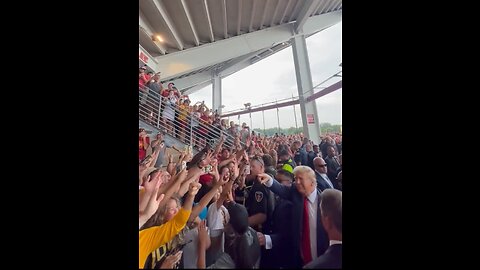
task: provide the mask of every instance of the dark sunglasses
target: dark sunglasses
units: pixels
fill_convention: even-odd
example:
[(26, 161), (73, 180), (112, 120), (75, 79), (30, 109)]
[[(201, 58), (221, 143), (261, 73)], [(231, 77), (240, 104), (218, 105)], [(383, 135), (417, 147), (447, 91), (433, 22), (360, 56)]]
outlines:
[(326, 167), (328, 165), (326, 164), (321, 164), (317, 166), (323, 167)]

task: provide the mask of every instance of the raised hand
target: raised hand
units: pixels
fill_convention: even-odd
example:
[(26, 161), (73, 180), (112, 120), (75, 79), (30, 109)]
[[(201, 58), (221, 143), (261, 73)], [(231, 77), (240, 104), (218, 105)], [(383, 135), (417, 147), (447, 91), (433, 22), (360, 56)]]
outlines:
[(175, 265), (179, 262), (182, 256), (183, 252), (184, 251), (180, 250), (174, 254), (167, 256), (161, 266), (160, 269), (173, 269)]
[(265, 184), (269, 181), (271, 177), (267, 174), (266, 173), (262, 173), (257, 175), (257, 179), (261, 184)]
[(188, 194), (191, 196), (195, 196), (198, 192), (202, 185), (200, 183), (196, 182), (192, 182), (189, 187)]
[(198, 245), (204, 247), (202, 248), (206, 249), (210, 246), (209, 242), (210, 238), (208, 235), (206, 227), (206, 220), (203, 220), (198, 226)]
[(158, 194), (160, 186), (163, 184), (163, 180), (158, 173), (155, 178), (149, 181), (146, 181), (144, 185), (145, 190), (143, 195), (140, 199), (139, 206), (139, 224), (140, 228), (151, 216), (153, 216), (158, 209), (160, 202), (164, 199), (164, 194)]
[(215, 178), (218, 182), (220, 180), (220, 176), (218, 170), (218, 161), (217, 159), (213, 159), (211, 163), (212, 167), (212, 169), (211, 173)]
[(175, 177), (175, 181), (178, 181), (182, 183), (184, 182), (187, 176), (188, 172), (188, 170), (186, 169), (182, 169)]
[(200, 167), (204, 167), (211, 163), (212, 155), (213, 157), (213, 151), (209, 150), (206, 155), (205, 158), (200, 161), (199, 164)]

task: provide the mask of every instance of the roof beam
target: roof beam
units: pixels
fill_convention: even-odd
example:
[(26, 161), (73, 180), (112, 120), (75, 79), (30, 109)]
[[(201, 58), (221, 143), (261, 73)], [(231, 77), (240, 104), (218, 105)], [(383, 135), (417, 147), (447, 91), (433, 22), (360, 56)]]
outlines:
[(241, 23), (242, 7), (242, 0), (238, 0), (238, 10), (237, 27), (237, 35), (240, 35)]
[(295, 14), (301, 2), (302, 1), (296, 1), (296, 3), (294, 7), (295, 8), (293, 8), (288, 21), (289, 21), (289, 22), (293, 20)]
[(276, 1), (276, 3), (273, 15), (270, 22), (270, 27), (274, 26), (273, 25), (274, 20), (278, 11), (279, 4), (280, 0)]
[(285, 17), (288, 9), (290, 6), (292, 0), (288, 0), (288, 2), (284, 11), (281, 18), (280, 23), (281, 24), (282, 24)]
[(178, 89), (182, 91), (183, 90), (188, 89), (199, 84), (201, 84), (207, 81), (211, 81), (211, 70), (205, 70), (205, 71), (194, 74), (186, 77), (180, 78), (173, 80), (163, 80), (163, 78), (162, 77), (162, 81), (167, 82), (173, 82)]
[(324, 5), (322, 7), (319, 12), (319, 14), (322, 14), (326, 9), (330, 3), (334, 1), (335, 0), (326, 0)]
[(252, 8), (250, 21), (249, 26), (249, 32), (252, 32), (253, 30), (253, 22), (256, 10), (257, 0), (253, 0), (253, 3)]
[(327, 2), (330, 0), (323, 0), (319, 2), (318, 6), (314, 9), (314, 13), (312, 14), (317, 14), (317, 13), (321, 6), (322, 6)]
[[(279, 108), (289, 106), (295, 105), (299, 104), (299, 100), (297, 97), (296, 99), (275, 104), (258, 107), (254, 107), (248, 110), (240, 110), (233, 112), (222, 114), (221, 117), (229, 117), (239, 115), (261, 111), (262, 111)], [(328, 94), (342, 88), (342, 81), (340, 81), (336, 83), (331, 85), (324, 89), (310, 96), (306, 99), (306, 102), (311, 102), (320, 97)]]
[(154, 2), (153, 3), (161, 15), (160, 17), (164, 22), (170, 32), (174, 38), (175, 44), (176, 42), (177, 47), (180, 51), (184, 49), (184, 46), (182, 41), (172, 22), (168, 13), (163, 6), (163, 4), (158, 1), (154, 0), (148, 0), (152, 2)]
[(330, 11), (328, 10), (332, 10), (330, 9), (337, 3), (334, 3), (338, 0), (332, 0), (328, 6), (327, 4), (327, 9), (326, 7), (325, 12)]
[(314, 9), (318, 4), (320, 0), (307, 0), (304, 5), (299, 14), (297, 17), (295, 25), (295, 33), (298, 33), (302, 28), (305, 23), (312, 13)]
[[(277, 46), (277, 49), (273, 50), (274, 49), (270, 48), (261, 53), (262, 55), (263, 56), (259, 56), (260, 54), (258, 56), (258, 57), (251, 60), (251, 64), (253, 64), (266, 58), (286, 48), (290, 46), (290, 44), (285, 42), (285, 44), (280, 47)], [(267, 51), (268, 51), (268, 53), (264, 53)]]
[(212, 25), (208, 8), (208, 5), (207, 0), (203, 0), (202, 2), (201, 0), (202, 6), (202, 8), (206, 16), (208, 24), (209, 30), (210, 41), (213, 42), (215, 41), (213, 31)]
[(260, 26), (259, 30), (260, 28), (260, 30), (264, 28), (264, 24), (266, 15), (267, 8), (269, 4), (269, 1), (271, 0), (266, 0), (265, 8), (264, 8), (261, 20)]
[[(293, 34), (294, 24), (284, 24), (264, 29), (218, 41), (187, 49), (183, 51), (170, 53), (156, 58), (158, 62), (156, 70), (161, 71), (164, 80), (182, 75), (197, 70), (254, 52), (260, 50), (270, 48), (275, 44), (289, 41)], [(304, 35), (308, 35), (329, 27), (341, 21), (342, 17), (342, 11), (336, 11), (325, 14), (311, 17), (305, 24), (303, 28)]]
[[(222, 67), (219, 71), (219, 73), (221, 77), (225, 77), (231, 75), (231, 74), (240, 70), (247, 66), (252, 65), (251, 61), (247, 61), (249, 60), (256, 55), (262, 52), (262, 50), (260, 50), (238, 57), (234, 59), (226, 65)], [(242, 64), (247, 64), (245, 65)]]
[(221, 7), (223, 11), (222, 19), (224, 28), (224, 38), (227, 39), (228, 37), (227, 19), (227, 13), (226, 4), (226, 0), (221, 0)]
[(154, 33), (151, 26), (147, 21), (143, 13), (141, 12), (140, 11), (139, 18), (139, 26), (145, 33), (145, 34), (149, 36), (151, 41), (157, 46), (155, 47), (159, 50), (160, 54), (161, 52), (164, 56), (166, 52), (166, 48), (158, 41), (154, 41), (152, 38), (154, 35)]
[(338, 2), (333, 9), (334, 10), (339, 10), (337, 9), (341, 6), (342, 2), (341, 0), (339, 1)]
[(211, 84), (212, 84), (211, 73), (210, 74), (210, 78), (209, 80), (194, 86), (190, 87), (189, 88), (182, 91), (183, 94), (185, 95), (189, 95)]
[(199, 46), (199, 40), (198, 35), (194, 27), (192, 18), (190, 14), (189, 9), (185, 1), (186, 0), (181, 0), (181, 4), (183, 8), (183, 10), (186, 16), (190, 27), (193, 34), (195, 44), (197, 45), (195, 46)]
[(316, 93), (314, 93), (307, 97), (306, 102), (309, 102), (314, 100), (320, 97), (328, 94), (342, 88), (342, 80), (339, 80), (341, 81), (335, 83)]

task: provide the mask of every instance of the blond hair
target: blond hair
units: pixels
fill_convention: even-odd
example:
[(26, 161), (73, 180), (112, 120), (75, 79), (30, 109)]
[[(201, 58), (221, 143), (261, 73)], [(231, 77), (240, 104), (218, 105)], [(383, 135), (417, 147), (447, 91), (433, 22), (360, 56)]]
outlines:
[(296, 176), (298, 174), (304, 174), (308, 175), (311, 180), (316, 184), (316, 178), (315, 173), (310, 167), (301, 165), (300, 166), (296, 166), (293, 171), (294, 176)]

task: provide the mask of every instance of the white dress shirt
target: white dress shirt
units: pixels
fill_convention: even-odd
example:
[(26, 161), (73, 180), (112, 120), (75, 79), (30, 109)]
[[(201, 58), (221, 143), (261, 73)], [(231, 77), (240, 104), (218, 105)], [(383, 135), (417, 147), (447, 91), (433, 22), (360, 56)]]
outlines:
[(338, 244), (342, 244), (342, 241), (336, 240), (330, 240), (329, 243), (330, 247), (332, 245)]
[(317, 254), (317, 221), (317, 215), (318, 205), (317, 201), (318, 199), (317, 195), (317, 191), (315, 188), (314, 191), (307, 197), (308, 207), (309, 220), (310, 240), (310, 244), (311, 248), (312, 258), (314, 258), (318, 257)]

